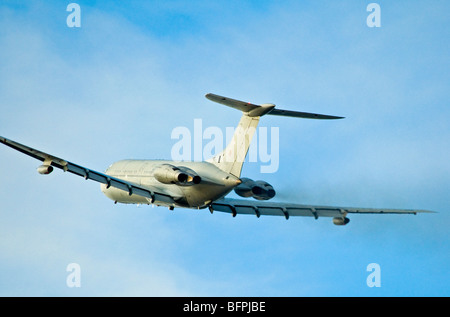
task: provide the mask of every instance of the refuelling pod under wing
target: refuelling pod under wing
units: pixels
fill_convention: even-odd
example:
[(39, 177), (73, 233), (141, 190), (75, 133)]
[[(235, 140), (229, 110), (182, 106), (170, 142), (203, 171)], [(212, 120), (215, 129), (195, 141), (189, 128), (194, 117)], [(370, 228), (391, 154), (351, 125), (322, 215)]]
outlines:
[(350, 221), (350, 219), (346, 217), (334, 217), (333, 220), (333, 224), (338, 225), (345, 225), (349, 223)]
[(47, 175), (51, 173), (54, 169), (51, 165), (40, 165), (37, 169), (38, 173), (40, 174)]

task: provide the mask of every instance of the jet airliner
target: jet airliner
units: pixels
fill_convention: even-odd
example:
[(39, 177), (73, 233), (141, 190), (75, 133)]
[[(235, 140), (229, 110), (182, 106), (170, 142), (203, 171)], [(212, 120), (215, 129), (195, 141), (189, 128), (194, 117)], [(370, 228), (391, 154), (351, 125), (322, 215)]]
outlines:
[[(349, 221), (348, 215), (353, 213), (368, 214), (414, 214), (431, 211), (412, 209), (389, 209), (307, 205), (294, 203), (269, 202), (276, 194), (272, 185), (264, 181), (256, 181), (241, 176), (242, 167), (254, 133), (261, 117), (266, 115), (325, 120), (336, 120), (344, 117), (279, 109), (275, 105), (270, 103), (258, 105), (208, 93), (205, 98), (241, 111), (242, 116), (231, 140), (222, 152), (203, 162), (179, 162), (166, 160), (123, 160), (113, 163), (104, 174), (0, 136), (0, 142), (14, 149), (43, 162), (36, 170), (41, 174), (51, 174), (55, 168), (101, 183), (101, 190), (105, 195), (116, 203), (164, 206), (172, 210), (177, 208), (207, 209), (212, 213), (216, 211), (230, 213), (234, 217), (239, 214), (249, 214), (257, 217), (269, 215), (288, 218), (293, 216), (330, 217), (335, 225), (346, 225)], [(233, 190), (237, 195), (250, 199), (237, 199), (225, 197)]]

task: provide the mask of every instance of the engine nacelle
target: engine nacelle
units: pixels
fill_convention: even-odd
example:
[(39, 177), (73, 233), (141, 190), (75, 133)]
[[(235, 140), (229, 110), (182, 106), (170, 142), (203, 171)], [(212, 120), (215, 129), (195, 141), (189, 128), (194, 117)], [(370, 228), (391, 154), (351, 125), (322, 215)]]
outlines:
[(188, 176), (187, 177), (186, 182), (185, 180), (186, 185), (199, 184), (201, 181), (202, 180), (200, 176), (195, 172), (192, 169), (185, 167), (181, 166), (179, 169)]
[(51, 173), (54, 169), (53, 166), (49, 165), (42, 165), (37, 168), (38, 173), (45, 175), (47, 175)]
[(264, 181), (258, 180), (260, 181), (254, 181), (248, 178), (241, 178), (242, 183), (233, 189), (236, 194), (242, 197), (252, 197), (258, 200), (268, 200), (274, 197), (276, 193), (273, 187), (268, 183)]
[(173, 184), (185, 182), (189, 176), (185, 173), (184, 173), (178, 168), (172, 165), (168, 164), (163, 164), (155, 169), (152, 175), (156, 178), (155, 179), (162, 183), (167, 184)]
[(187, 186), (201, 183), (201, 177), (197, 175), (194, 171), (186, 167), (179, 167), (168, 164), (164, 164), (154, 169), (153, 176), (160, 182), (166, 184), (175, 184)]
[(350, 219), (346, 217), (334, 217), (333, 220), (333, 224), (338, 225), (345, 225), (349, 223), (350, 221)]

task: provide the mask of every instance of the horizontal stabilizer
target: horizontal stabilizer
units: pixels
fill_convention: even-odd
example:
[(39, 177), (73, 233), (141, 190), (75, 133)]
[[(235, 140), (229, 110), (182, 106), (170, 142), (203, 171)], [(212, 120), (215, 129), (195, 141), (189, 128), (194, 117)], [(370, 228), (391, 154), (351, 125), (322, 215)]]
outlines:
[(217, 103), (218, 103), (234, 108), (243, 112), (248, 112), (259, 107), (258, 105), (253, 104), (233, 99), (213, 94), (210, 93), (205, 95), (206, 98)]
[(336, 116), (311, 113), (294, 111), (278, 109), (273, 109), (269, 114), (271, 115), (284, 116), (301, 118), (316, 119), (342, 119), (345, 117)]
[(341, 119), (345, 117), (327, 115), (312, 113), (294, 111), (288, 110), (278, 109), (272, 104), (266, 104), (258, 105), (229, 98), (209, 93), (205, 95), (206, 98), (212, 101), (234, 108), (241, 111), (245, 113), (250, 117), (261, 116), (267, 114), (272, 115), (292, 117), (314, 119)]

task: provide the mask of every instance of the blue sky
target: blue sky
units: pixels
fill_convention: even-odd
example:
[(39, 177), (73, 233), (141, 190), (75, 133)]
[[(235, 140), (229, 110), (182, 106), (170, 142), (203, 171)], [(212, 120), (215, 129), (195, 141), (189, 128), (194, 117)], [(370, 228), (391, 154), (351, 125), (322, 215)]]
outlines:
[[(195, 117), (202, 119), (203, 126), (234, 127), (241, 114), (203, 98), (209, 92), (257, 103), (272, 102), (287, 109), (345, 116), (345, 120), (326, 122), (264, 116), (260, 125), (280, 128), (280, 167), (276, 173), (260, 175), (258, 162), (244, 165), (243, 176), (269, 181), (278, 192), (277, 200), (309, 204), (428, 209), (439, 213), (413, 216), (379, 215), (353, 215), (347, 227), (333, 226), (331, 219), (252, 217), (189, 210), (115, 205), (101, 193), (98, 184), (58, 171), (44, 177), (35, 172), (39, 162), (3, 146), (0, 150), (0, 296), (446, 296), (450, 294), (449, 254), (450, 123), (449, 92), (449, 3), (445, 1), (377, 1), (381, 8), (381, 28), (366, 27), (368, 1), (128, 1), (113, 4), (107, 1), (77, 1), (81, 8), (81, 28), (66, 27), (68, 1), (2, 1), (0, 8), (0, 135), (102, 172), (113, 162), (125, 158), (169, 158), (174, 141), (170, 137), (174, 127), (193, 127)], [(66, 284), (66, 265), (77, 262), (81, 268), (81, 288), (70, 288)], [(381, 270), (381, 288), (369, 288), (366, 283), (368, 264), (379, 263)]]

